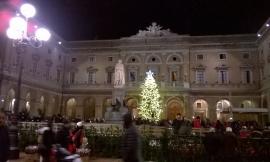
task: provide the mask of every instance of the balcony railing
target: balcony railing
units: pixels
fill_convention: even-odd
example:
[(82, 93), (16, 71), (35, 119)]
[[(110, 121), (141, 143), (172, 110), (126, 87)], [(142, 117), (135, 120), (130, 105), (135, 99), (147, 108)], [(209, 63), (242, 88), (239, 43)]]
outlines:
[(221, 88), (225, 88), (242, 89), (258, 89), (259, 87), (260, 86), (256, 83), (247, 84), (241, 83), (229, 83), (225, 84), (215, 83), (191, 83), (191, 88), (195, 88), (198, 89), (196, 88), (205, 89), (210, 89), (214, 88), (216, 89)]

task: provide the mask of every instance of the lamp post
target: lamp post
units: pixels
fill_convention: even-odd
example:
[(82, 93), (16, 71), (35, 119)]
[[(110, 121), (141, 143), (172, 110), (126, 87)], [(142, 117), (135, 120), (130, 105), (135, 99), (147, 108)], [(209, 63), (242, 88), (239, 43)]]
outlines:
[(28, 30), (28, 20), (36, 15), (36, 10), (33, 5), (29, 4), (23, 4), (20, 8), (20, 14), (18, 14), (14, 17), (10, 19), (9, 26), (9, 27), (6, 32), (6, 33), (8, 37), (9, 38), (13, 40), (13, 44), (19, 57), (17, 62), (18, 73), (17, 88), (14, 107), (11, 113), (12, 113), (11, 118), (11, 124), (9, 128), (10, 144), (10, 159), (19, 159), (18, 138), (17, 117), (20, 105), (20, 94), (22, 81), (23, 67), (24, 69), (23, 62), (23, 56), (22, 56), (25, 52), (27, 46), (32, 46), (30, 47), (38, 48), (42, 46), (43, 41), (47, 41), (49, 40), (51, 35), (49, 31), (48, 30), (44, 28), (40, 28), (36, 29), (35, 33), (29, 33)]

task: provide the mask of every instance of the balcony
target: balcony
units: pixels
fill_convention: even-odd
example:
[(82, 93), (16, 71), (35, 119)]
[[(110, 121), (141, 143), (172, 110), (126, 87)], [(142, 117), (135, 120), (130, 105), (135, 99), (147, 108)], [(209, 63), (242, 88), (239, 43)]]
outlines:
[(215, 83), (197, 83), (193, 82), (192, 84), (191, 82), (191, 89), (193, 90), (214, 89), (236, 89), (255, 90), (259, 89), (259, 85), (255, 82), (251, 84), (237, 83), (229, 83), (225, 84)]

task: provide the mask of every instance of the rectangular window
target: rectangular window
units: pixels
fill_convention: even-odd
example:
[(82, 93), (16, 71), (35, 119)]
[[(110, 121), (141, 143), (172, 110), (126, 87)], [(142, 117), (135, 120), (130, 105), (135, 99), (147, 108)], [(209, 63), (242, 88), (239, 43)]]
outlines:
[(248, 53), (243, 53), (243, 58), (246, 59), (250, 59), (250, 54)]
[(197, 102), (197, 108), (201, 108), (201, 103)]
[(203, 60), (203, 55), (202, 54), (198, 54), (197, 56), (197, 60)]
[(50, 76), (50, 69), (49, 66), (46, 70), (45, 75), (46, 80), (47, 80), (51, 79), (49, 78)]
[(243, 83), (249, 84), (252, 83), (252, 74), (250, 70), (246, 70), (244, 71), (243, 72)]
[(203, 84), (204, 82), (204, 71), (196, 71), (196, 83), (199, 84)]
[(36, 74), (37, 70), (37, 65), (39, 64), (35, 61), (33, 64), (33, 74)]
[(225, 60), (226, 58), (226, 54), (219, 54), (219, 58), (222, 60)]
[(62, 57), (62, 55), (59, 55), (58, 58), (59, 61), (61, 61)]
[(57, 73), (57, 83), (61, 82), (60, 81), (61, 76), (61, 72), (58, 68)]
[(96, 77), (95, 79), (96, 75), (95, 77), (95, 72), (89, 72), (88, 75), (88, 84), (95, 84), (96, 80), (95, 81)]
[(96, 61), (95, 56), (89, 56), (89, 62), (93, 63), (94, 62)]
[(136, 72), (134, 71), (130, 71), (129, 74), (129, 81), (131, 82), (135, 82), (136, 80)]
[(76, 58), (72, 58), (71, 61), (72, 62), (76, 62), (77, 59)]
[(113, 72), (108, 72), (107, 75), (107, 82), (108, 84), (112, 84)]
[(108, 61), (111, 62), (113, 61), (113, 57), (109, 56), (111, 57), (108, 57)]
[(225, 70), (220, 70), (219, 73), (219, 83), (222, 84), (227, 84), (228, 82), (228, 72)]
[(75, 82), (75, 72), (70, 72), (70, 84), (74, 84)]

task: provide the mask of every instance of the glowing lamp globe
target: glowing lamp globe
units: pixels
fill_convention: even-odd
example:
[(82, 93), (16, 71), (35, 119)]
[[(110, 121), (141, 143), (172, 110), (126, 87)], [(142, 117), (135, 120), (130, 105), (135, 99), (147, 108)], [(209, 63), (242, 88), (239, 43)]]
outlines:
[(13, 29), (13, 30), (17, 30), (22, 32), (26, 29), (27, 25), (27, 23), (23, 18), (19, 17), (14, 17), (10, 20), (9, 25), (9, 27)]
[(49, 31), (46, 29), (44, 28), (40, 28), (36, 30), (35, 35), (38, 40), (43, 41), (48, 41), (50, 39), (51, 35)]
[(23, 36), (22, 31), (16, 30), (12, 28), (8, 28), (6, 32), (6, 33), (8, 37), (8, 38), (12, 39), (16, 39), (14, 40), (18, 39), (22, 39)]
[(33, 5), (26, 3), (28, 4), (23, 4), (20, 9), (21, 13), (27, 18), (30, 18), (35, 16), (36, 12), (36, 10)]

